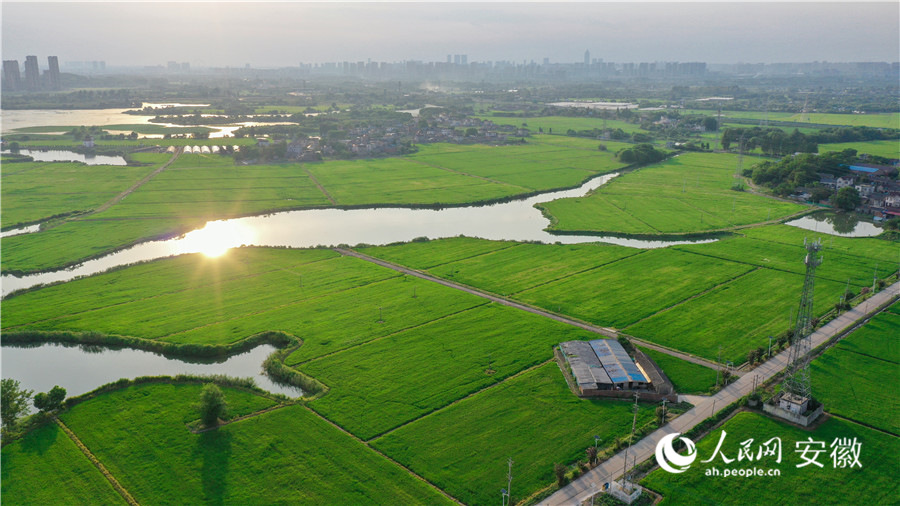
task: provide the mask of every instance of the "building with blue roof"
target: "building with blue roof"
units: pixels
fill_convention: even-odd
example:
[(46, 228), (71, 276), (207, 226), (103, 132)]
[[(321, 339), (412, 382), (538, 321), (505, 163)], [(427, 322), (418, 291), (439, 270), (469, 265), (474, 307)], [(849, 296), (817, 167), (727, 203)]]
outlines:
[(588, 342), (582, 341), (570, 341), (561, 343), (560, 347), (572, 373), (574, 380), (582, 394), (588, 394), (600, 390), (625, 390), (647, 388), (650, 383), (646, 375), (632, 359), (624, 348), (616, 339), (597, 339)]

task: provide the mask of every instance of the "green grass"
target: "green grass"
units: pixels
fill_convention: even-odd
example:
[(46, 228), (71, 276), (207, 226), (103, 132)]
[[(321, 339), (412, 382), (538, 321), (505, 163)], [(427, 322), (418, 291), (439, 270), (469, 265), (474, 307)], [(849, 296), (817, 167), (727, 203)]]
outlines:
[(604, 232), (630, 234), (673, 234), (708, 231), (761, 222), (789, 215), (804, 209), (800, 205), (731, 190), (738, 157), (733, 155), (689, 153), (617, 178), (585, 197), (562, 199), (537, 205), (552, 218), (551, 230)]
[(698, 293), (730, 280), (751, 270), (751, 266), (670, 250), (663, 249), (644, 252), (617, 262), (529, 289), (519, 293), (514, 298), (548, 309), (570, 315), (595, 324), (621, 328), (673, 305)]
[(327, 395), (310, 403), (315, 410), (361, 438), (368, 439), (452, 402), (552, 357), (552, 346), (566, 340), (591, 338), (595, 334), (542, 317), (505, 306), (491, 304), (466, 311), (339, 353), (303, 364), (300, 369), (332, 388)]
[[(849, 422), (833, 418), (828, 420), (811, 432), (753, 413), (739, 413), (721, 427), (727, 435), (721, 451), (730, 458), (736, 458), (739, 443), (752, 438), (752, 449), (772, 437), (781, 437), (783, 460), (778, 465), (773, 457), (765, 457), (760, 461), (735, 461), (725, 466), (718, 455), (713, 463), (700, 463), (712, 456), (721, 431), (715, 430), (697, 444), (697, 458), (688, 470), (680, 474), (673, 474), (657, 468), (640, 483), (663, 494), (665, 505), (700, 504), (749, 505), (765, 505), (788, 502), (793, 503), (797, 497), (819, 504), (887, 504), (895, 502), (899, 491), (896, 479), (896, 456), (900, 448), (898, 438)], [(859, 460), (863, 468), (835, 468), (829, 454), (829, 446), (836, 438), (855, 438), (861, 444)], [(803, 461), (795, 451), (795, 443), (809, 439), (825, 442), (826, 452), (819, 455), (818, 460), (824, 467), (820, 468), (813, 465), (797, 468)], [(706, 477), (703, 472), (712, 466), (720, 470), (756, 468), (781, 470), (781, 477)]]
[(91, 210), (108, 201), (154, 170), (156, 167), (111, 166), (61, 162), (26, 162), (4, 165), (0, 179), (2, 189), (1, 196), (2, 228), (14, 228), (18, 224), (36, 222), (56, 215)]
[[(183, 504), (213, 503), (256, 504), (282, 502), (313, 504), (361, 504), (438, 503), (446, 501), (442, 496), (395, 465), (300, 406), (290, 406), (202, 434), (191, 434), (184, 424), (197, 418), (193, 405), (199, 397), (200, 385), (154, 385), (132, 387), (102, 395), (77, 406), (61, 416), (64, 421), (95, 454), (138, 502), (152, 504), (173, 502)], [(223, 389), (228, 403), (236, 413), (253, 412), (272, 404), (269, 400), (233, 389)]]
[[(585, 458), (585, 448), (593, 444), (593, 434), (603, 435), (602, 446), (610, 445), (616, 437), (627, 437), (631, 430), (633, 404), (621, 401), (579, 399), (569, 390), (556, 363), (552, 362), (396, 430), (373, 442), (374, 446), (426, 478), (467, 504), (489, 504), (499, 498), (499, 489), (506, 486), (506, 458), (513, 458), (513, 499), (516, 503), (553, 482), (553, 466), (555, 462), (566, 463)], [(652, 419), (652, 407), (642, 406), (638, 418), (638, 427)]]
[[(715, 360), (721, 347), (723, 360), (743, 363), (749, 350), (768, 346), (768, 335), (777, 335), (788, 328), (791, 311), (796, 312), (804, 279), (802, 275), (763, 269), (759, 269), (713, 290), (626, 328), (629, 334), (659, 344)], [(822, 314), (835, 304), (846, 286), (840, 283), (818, 280), (815, 286), (815, 314)]]
[(891, 159), (900, 158), (900, 140), (881, 140), (879, 141), (874, 141), (850, 143), (822, 144), (819, 145), (819, 153), (825, 153), (831, 151), (841, 151), (847, 149), (855, 149), (860, 153), (864, 153), (883, 157)]
[(663, 371), (673, 384), (678, 394), (706, 394), (716, 383), (716, 371), (712, 369), (686, 361), (658, 351), (640, 347), (639, 349), (651, 358)]
[(125, 504), (124, 500), (101, 473), (69, 438), (61, 428), (54, 423), (49, 423), (30, 432), (21, 439), (4, 446), (2, 450), (2, 465), (0, 472), (4, 503), (8, 505), (21, 504)]

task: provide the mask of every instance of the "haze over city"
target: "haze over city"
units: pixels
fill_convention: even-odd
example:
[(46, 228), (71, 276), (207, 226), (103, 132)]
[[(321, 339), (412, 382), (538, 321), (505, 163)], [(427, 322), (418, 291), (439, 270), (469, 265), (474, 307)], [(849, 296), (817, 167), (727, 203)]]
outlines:
[(607, 61), (702, 61), (712, 63), (833, 61), (897, 61), (897, 41), (900, 37), (900, 5), (896, 2), (856, 3), (322, 3), (83, 3), (3, 2), (2, 9), (2, 58), (23, 60), (26, 54), (59, 55), (60, 61), (102, 60), (113, 66), (159, 65), (171, 60), (186, 61), (195, 66), (232, 66), (277, 67), (345, 60), (401, 61), (406, 60), (442, 61), (448, 53), (468, 54), (468, 61), (579, 61), (584, 50)]

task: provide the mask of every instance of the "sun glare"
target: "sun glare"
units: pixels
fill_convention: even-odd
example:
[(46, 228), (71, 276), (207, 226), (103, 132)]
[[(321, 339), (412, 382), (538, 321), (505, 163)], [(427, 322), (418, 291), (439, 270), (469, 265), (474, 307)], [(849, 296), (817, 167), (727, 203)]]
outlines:
[(180, 253), (201, 253), (208, 257), (213, 258), (222, 256), (231, 248), (252, 243), (255, 235), (251, 228), (231, 222), (220, 221), (208, 222), (204, 228), (187, 233), (181, 241)]

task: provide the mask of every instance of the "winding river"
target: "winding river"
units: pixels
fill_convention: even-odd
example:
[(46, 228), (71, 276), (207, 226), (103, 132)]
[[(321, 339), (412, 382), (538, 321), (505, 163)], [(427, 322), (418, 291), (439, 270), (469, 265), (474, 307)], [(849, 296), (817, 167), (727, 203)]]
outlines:
[(301, 248), (358, 244), (383, 245), (398, 242), (407, 242), (419, 237), (435, 239), (462, 235), (492, 240), (531, 241), (570, 244), (590, 242), (602, 242), (637, 248), (659, 248), (679, 244), (712, 242), (716, 239), (685, 241), (644, 240), (592, 235), (554, 235), (544, 230), (550, 221), (533, 205), (561, 198), (581, 197), (619, 175), (615, 173), (597, 177), (574, 189), (544, 193), (531, 197), (493, 205), (453, 207), (437, 209), (383, 208), (349, 209), (320, 209), (280, 212), (272, 214), (208, 222), (205, 227), (175, 239), (147, 242), (65, 269), (20, 277), (2, 276), (2, 291), (4, 296), (14, 291), (42, 284), (68, 281), (77, 277), (91, 275), (119, 266), (188, 253), (209, 252), (211, 244), (221, 251), (242, 245)]

